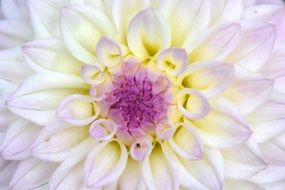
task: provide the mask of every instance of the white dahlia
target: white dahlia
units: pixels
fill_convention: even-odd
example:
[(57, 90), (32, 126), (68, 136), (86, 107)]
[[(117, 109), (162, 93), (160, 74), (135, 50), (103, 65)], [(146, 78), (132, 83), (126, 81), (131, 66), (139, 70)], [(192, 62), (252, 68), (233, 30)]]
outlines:
[(176, 190), (180, 189), (203, 190), (285, 190), (285, 7), (282, 1), (226, 0), (1, 0), (0, 41), (0, 189), (19, 190), (117, 190)]

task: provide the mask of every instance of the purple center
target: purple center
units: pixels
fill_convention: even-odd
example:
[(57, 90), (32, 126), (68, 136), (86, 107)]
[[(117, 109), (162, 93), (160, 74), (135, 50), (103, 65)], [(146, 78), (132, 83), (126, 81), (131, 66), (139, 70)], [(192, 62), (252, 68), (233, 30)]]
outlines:
[(114, 88), (108, 95), (106, 101), (110, 103), (110, 115), (117, 123), (121, 124), (121, 130), (125, 130), (131, 135), (138, 129), (145, 129), (153, 127), (166, 117), (166, 111), (167, 109), (165, 97), (165, 92), (156, 93), (155, 95), (153, 88), (157, 85), (152, 82), (146, 77), (135, 77), (137, 76), (128, 77), (123, 75), (114, 83)]

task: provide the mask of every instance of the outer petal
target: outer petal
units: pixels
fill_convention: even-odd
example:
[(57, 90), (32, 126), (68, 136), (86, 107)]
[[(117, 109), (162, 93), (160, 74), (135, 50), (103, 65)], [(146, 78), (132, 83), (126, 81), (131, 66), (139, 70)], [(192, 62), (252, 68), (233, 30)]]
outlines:
[(6, 18), (24, 18), (28, 16), (27, 1), (27, 0), (20, 1), (16, 0), (2, 0), (1, 3), (1, 7), (3, 14), (5, 17)]
[(265, 168), (267, 166), (263, 160), (258, 145), (253, 141), (255, 140), (251, 139), (244, 145), (242, 145), (233, 149), (226, 150), (222, 151), (222, 153), (224, 157), (226, 170), (225, 171), (225, 176), (230, 179), (237, 179), (235, 180), (246, 179), (254, 175)]
[(88, 135), (88, 127), (73, 127), (68, 124), (58, 121), (57, 121), (50, 124), (43, 129), (38, 136), (38, 137), (31, 147), (32, 149), (33, 156), (42, 160), (55, 161), (62, 161), (66, 159), (70, 156), (82, 151), (83, 147), (86, 149), (94, 143), (91, 139), (87, 139)]
[(168, 25), (164, 19), (157, 13), (153, 9), (147, 8), (136, 15), (130, 23), (129, 25), (127, 37), (128, 45), (133, 54), (139, 57), (145, 58), (150, 56), (154, 56), (156, 54), (162, 49), (169, 47), (171, 42), (171, 36)]
[(225, 183), (224, 190), (243, 189), (241, 190), (266, 190), (266, 188), (261, 185), (253, 183), (248, 181), (242, 180), (226, 180)]
[(129, 157), (127, 165), (125, 169), (125, 170), (121, 176), (119, 181), (119, 185), (120, 189), (129, 190), (145, 190), (146, 188), (146, 186), (143, 180), (141, 172), (141, 167), (139, 163), (131, 158), (132, 157)]
[[(227, 61), (233, 63), (238, 64), (243, 67), (252, 72), (255, 72), (263, 66), (267, 60), (273, 48), (275, 40), (275, 30), (274, 26), (266, 23), (252, 22), (246, 22), (242, 24), (242, 29), (241, 40), (236, 50), (228, 57)], [(248, 44), (252, 44), (249, 49)]]
[[(61, 30), (63, 38), (67, 47), (71, 54), (79, 60), (87, 64), (97, 64), (98, 67), (102, 67), (102, 65), (98, 64), (95, 57), (96, 51), (96, 45), (100, 38), (103, 36), (111, 37), (114, 36), (115, 30), (112, 23), (109, 19), (106, 14), (100, 11), (89, 7), (83, 6), (71, 6), (71, 7), (63, 9), (61, 17)], [(75, 27), (78, 30), (74, 30)]]
[(87, 86), (80, 77), (66, 74), (49, 73), (47, 74), (37, 74), (30, 77), (25, 80), (17, 90), (15, 93), (10, 96), (7, 102), (7, 105), (10, 110), (16, 114), (21, 116), (27, 119), (42, 125), (54, 120), (55, 112), (55, 108), (58, 104), (61, 99), (67, 95), (80, 92), (87, 87)]
[(74, 58), (66, 51), (64, 46), (59, 40), (55, 39), (48, 39), (44, 40), (39, 40), (27, 43), (21, 47), (25, 58), (25, 60), (35, 71), (40, 72), (44, 72), (47, 70), (55, 71), (60, 72), (76, 74), (79, 75), (82, 64), (79, 61)]
[[(180, 161), (183, 165), (184, 171), (185, 169), (188, 173), (189, 174), (185, 174), (185, 178), (182, 182), (182, 185), (191, 189), (204, 189), (219, 190), (223, 189), (224, 177), (224, 171), (223, 158), (221, 154), (217, 151), (215, 150), (208, 150), (204, 152), (204, 158), (198, 161), (192, 161), (181, 159), (180, 160)], [(195, 180), (194, 182), (192, 178), (192, 184), (186, 177), (186, 175), (190, 175), (193, 176), (196, 181)]]
[(207, 96), (210, 97), (216, 96), (218, 94), (222, 93), (230, 84), (234, 75), (234, 68), (232, 65), (228, 64), (224, 64), (220, 62), (199, 62), (188, 66), (188, 67), (186, 71), (179, 77), (178, 82), (185, 88), (192, 88), (196, 89), (200, 91)]
[(237, 46), (239, 42), (241, 26), (239, 24), (235, 23), (231, 23), (224, 26), (220, 27), (209, 33), (207, 37), (191, 52), (190, 53), (189, 57), (191, 62), (197, 61), (200, 60), (211, 60), (213, 59), (218, 60), (222, 60), (234, 50)]
[(285, 130), (284, 124), (285, 120), (285, 94), (275, 91), (273, 91), (268, 100), (255, 111), (250, 114), (247, 116), (247, 120), (248, 120), (252, 130), (254, 131), (253, 135), (257, 142), (263, 142), (274, 137), (279, 134), (284, 132)]
[(256, 183), (262, 184), (269, 183), (281, 182), (285, 180), (285, 166), (268, 165), (266, 168), (250, 178), (248, 180), (252, 181)]
[(270, 164), (280, 165), (284, 165), (285, 163), (285, 133), (279, 135), (272, 139), (265, 142), (259, 144), (259, 146), (261, 150), (263, 155), (266, 162)]
[(163, 148), (161, 144), (157, 143), (154, 147), (148, 158), (143, 162), (142, 169), (142, 173), (145, 181), (147, 185), (148, 189), (152, 190), (161, 189), (169, 189), (174, 190), (178, 189), (179, 181), (179, 176), (178, 171), (174, 169), (173, 165), (175, 165), (174, 163), (170, 163), (170, 161), (166, 154), (164, 153)]
[(4, 190), (9, 188), (9, 183), (18, 165), (18, 162), (13, 161), (9, 161), (5, 160), (1, 157), (0, 158), (0, 189), (4, 189)]
[[(22, 44), (27, 41), (31, 40), (32, 38), (32, 31), (30, 30), (30, 26), (27, 20), (21, 19), (11, 19), (7, 20), (4, 20), (0, 21), (0, 40), (1, 42), (0, 49), (12, 48)], [(13, 28), (13, 30), (10, 29)]]
[(235, 108), (230, 102), (222, 98), (218, 98), (211, 101), (212, 110), (204, 119), (192, 121), (193, 124), (197, 126), (198, 131), (199, 131), (203, 141), (205, 144), (211, 147), (229, 147), (240, 144), (246, 141), (250, 137), (252, 133), (250, 130), (248, 125), (242, 115)]
[(236, 67), (236, 71), (234, 79), (232, 83), (226, 91), (224, 92), (224, 96), (233, 102), (236, 106), (243, 114), (247, 114), (253, 111), (268, 99), (269, 95), (273, 88), (273, 84), (274, 84), (273, 80), (268, 79), (263, 76), (258, 74), (252, 73), (246, 71), (241, 68)]
[(126, 166), (128, 157), (126, 146), (115, 140), (110, 141), (101, 143), (96, 145), (92, 151), (89, 154), (84, 165), (84, 180), (88, 187), (101, 187), (105, 185), (113, 182), (119, 178), (123, 172)]
[(185, 123), (181, 123), (177, 124), (176, 130), (173, 135), (172, 139), (169, 142), (170, 145), (176, 153), (180, 156), (185, 159), (194, 160), (198, 160), (202, 158), (202, 143), (199, 135), (195, 128), (188, 123), (184, 122)]
[(29, 122), (21, 119), (19, 119), (9, 126), (9, 128), (7, 129), (1, 145), (1, 154), (5, 159), (14, 160), (22, 160), (28, 158), (31, 154), (30, 146), (36, 138), (39, 132), (40, 128), (32, 123)]
[(100, 109), (98, 105), (88, 96), (78, 94), (75, 94), (68, 96), (63, 99), (57, 109), (57, 117), (67, 122), (75, 125), (79, 125), (81, 126), (89, 124), (97, 118), (100, 112)]
[(47, 38), (57, 36), (59, 36), (59, 20), (58, 20), (60, 13), (60, 8), (55, 7), (52, 3), (41, 0), (30, 0), (28, 6), (29, 4), (29, 10), (31, 21), (33, 27), (35, 38)]
[(43, 162), (39, 160), (37, 160), (33, 158), (28, 159), (20, 162), (19, 166), (18, 166), (12, 179), (10, 183), (10, 188), (8, 189), (15, 190), (19, 189), (26, 190), (37, 187), (46, 183), (47, 183), (51, 175), (57, 166), (58, 165), (53, 163), (47, 162)]
[(32, 70), (29, 68), (27, 64), (23, 62), (22, 57), (22, 53), (19, 48), (14, 48), (12, 49), (7, 49), (0, 51), (0, 78), (6, 80), (10, 82), (17, 83), (22, 82), (22, 80), (26, 78), (28, 75), (32, 74)]
[(89, 147), (85, 147), (83, 152), (81, 152), (78, 154), (72, 156), (62, 162), (61, 164), (55, 171), (52, 175), (49, 181), (49, 189), (52, 190), (67, 190), (65, 189), (74, 190), (83, 189), (82, 186), (84, 186), (83, 181), (83, 168), (84, 160), (86, 156), (88, 151), (90, 150), (91, 146)]

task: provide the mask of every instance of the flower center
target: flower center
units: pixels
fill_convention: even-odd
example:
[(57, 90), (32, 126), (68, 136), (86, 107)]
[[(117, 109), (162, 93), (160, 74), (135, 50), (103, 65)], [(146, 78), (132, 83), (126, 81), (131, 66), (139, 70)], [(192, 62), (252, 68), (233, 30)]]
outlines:
[(164, 120), (166, 119), (167, 111), (168, 106), (167, 99), (168, 80), (164, 77), (157, 77), (153, 80), (150, 80), (149, 74), (145, 71), (140, 71), (135, 74), (136, 75), (130, 76), (122, 74), (116, 77), (114, 81), (113, 88), (106, 96), (105, 100), (109, 105), (109, 116), (118, 124), (119, 128), (119, 132), (124, 133), (133, 137), (140, 136), (144, 134), (150, 134), (155, 132), (155, 127)]

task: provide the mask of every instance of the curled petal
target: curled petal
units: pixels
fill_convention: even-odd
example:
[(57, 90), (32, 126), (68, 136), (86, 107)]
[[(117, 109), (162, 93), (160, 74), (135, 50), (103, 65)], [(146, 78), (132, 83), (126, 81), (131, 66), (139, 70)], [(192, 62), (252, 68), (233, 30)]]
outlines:
[[(241, 38), (240, 42), (238, 46), (227, 59), (227, 62), (231, 62), (239, 65), (243, 67), (252, 72), (256, 72), (264, 65), (270, 54), (273, 48), (275, 40), (275, 30), (274, 26), (269, 24), (256, 22), (250, 22), (248, 23), (243, 23), (242, 26), (243, 30), (242, 31)], [(249, 49), (248, 44), (252, 44)]]
[(120, 189), (139, 190), (145, 190), (146, 188), (141, 172), (141, 167), (139, 162), (134, 160), (130, 157), (129, 157), (127, 166), (126, 167), (123, 173), (120, 178), (119, 183), (119, 185)]
[(105, 37), (102, 37), (97, 44), (96, 50), (96, 54), (99, 62), (108, 67), (115, 67), (119, 65), (122, 60), (123, 53), (119, 45), (114, 41)]
[(259, 106), (267, 100), (272, 90), (274, 82), (271, 80), (266, 78), (261, 75), (248, 72), (246, 70), (242, 70), (241, 68), (236, 67), (236, 71), (234, 79), (231, 85), (227, 89), (224, 93), (224, 96), (228, 99), (232, 101), (236, 106), (243, 114), (247, 114), (255, 110)]
[(230, 84), (233, 78), (234, 74), (234, 68), (233, 66), (229, 64), (225, 64), (218, 62), (201, 62), (190, 65), (188, 68), (179, 78), (178, 81), (183, 87), (188, 88), (192, 88), (196, 89), (200, 91), (207, 96), (210, 97), (216, 96), (218, 94), (222, 93)]
[(115, 122), (113, 120), (101, 119), (96, 119), (91, 125), (89, 129), (89, 133), (92, 138), (97, 139), (101, 141), (102, 140), (107, 141), (105, 140), (110, 140), (115, 134), (117, 130), (117, 126)]
[(195, 62), (193, 61), (204, 60), (209, 60), (213, 59), (217, 60), (217, 59), (221, 60), (223, 59), (233, 51), (237, 46), (239, 42), (241, 26), (239, 24), (235, 23), (231, 23), (221, 27), (212, 32), (213, 33), (208, 34), (208, 37), (201, 42), (190, 54), (190, 61)]
[(169, 142), (170, 145), (176, 153), (180, 156), (185, 159), (194, 160), (198, 160), (202, 158), (202, 142), (198, 133), (189, 123), (183, 122), (185, 123), (181, 123), (177, 124), (177, 126), (172, 138)]
[(1, 149), (1, 154), (5, 159), (14, 160), (20, 160), (25, 159), (31, 156), (31, 152), (30, 147), (36, 138), (39, 132), (40, 128), (37, 126), (25, 120), (20, 119), (11, 124), (7, 130), (2, 141), (0, 151)]
[(142, 165), (142, 173), (146, 182), (148, 189), (152, 190), (159, 189), (178, 189), (179, 184), (178, 181), (179, 181), (177, 173), (174, 168), (175, 163), (171, 163), (168, 157), (169, 156), (164, 154), (163, 148), (161, 144), (157, 143), (152, 150), (152, 151), (149, 155), (144, 161)]
[[(89, 64), (94, 64), (101, 69), (103, 65), (98, 63), (95, 56), (96, 52), (96, 45), (102, 36), (107, 36), (112, 37), (115, 32), (114, 26), (106, 14), (100, 10), (81, 5), (76, 5), (78, 6), (73, 6), (63, 9), (61, 16), (61, 30), (63, 38), (68, 49), (73, 56), (84, 63)], [(75, 27), (78, 30), (74, 30)]]
[(100, 112), (99, 108), (93, 101), (89, 96), (75, 94), (67, 97), (63, 99), (60, 105), (58, 106), (57, 111), (57, 117), (58, 117), (72, 124), (78, 125), (82, 126), (90, 123), (95, 120), (98, 116)]
[(250, 137), (252, 133), (244, 117), (240, 113), (230, 102), (225, 99), (221, 98), (216, 98), (211, 101), (211, 107), (212, 109), (207, 116), (200, 120), (190, 121), (197, 126), (197, 130), (199, 131), (203, 141), (205, 144), (211, 147), (220, 147), (218, 148), (235, 146), (244, 142)]
[(14, 190), (21, 189), (26, 190), (34, 188), (42, 185), (48, 182), (49, 179), (52, 173), (53, 173), (57, 166), (57, 164), (50, 162), (46, 162), (38, 160), (33, 158), (29, 158), (20, 162), (18, 166), (10, 183), (9, 189)]
[(130, 49), (136, 56), (141, 57), (147, 57), (156, 55), (160, 50), (169, 47), (171, 42), (171, 36), (170, 31), (168, 25), (164, 19), (157, 13), (153, 9), (147, 8), (136, 15), (130, 23), (129, 25), (127, 37), (128, 45)]
[(107, 75), (104, 70), (102, 70), (95, 66), (87, 65), (83, 67), (81, 71), (81, 74), (83, 78), (86, 82), (95, 86), (102, 84), (106, 79)]
[(156, 134), (159, 139), (164, 140), (169, 140), (172, 136), (174, 131), (174, 127), (173, 126), (170, 122), (165, 122), (167, 123), (159, 123), (156, 127)]
[(137, 139), (136, 139), (134, 143), (132, 145), (130, 149), (130, 154), (133, 159), (139, 161), (143, 161), (149, 154), (152, 148), (152, 143), (149, 138), (145, 137), (141, 137)]
[(78, 74), (80, 73), (80, 69), (82, 64), (68, 53), (65, 49), (64, 45), (58, 40), (53, 38), (51, 39), (38, 40), (27, 43), (22, 46), (22, 51), (24, 55), (25, 60), (35, 71), (40, 72), (45, 72), (48, 70), (67, 73)]
[(176, 48), (169, 48), (165, 50), (163, 50), (160, 54), (159, 52), (157, 63), (160, 70), (165, 72), (170, 75), (177, 76), (178, 76), (185, 71), (185, 69), (188, 63), (188, 60), (187, 55), (185, 50)]
[(178, 108), (179, 110), (186, 118), (191, 119), (199, 119), (205, 117), (209, 112), (210, 111), (210, 107), (208, 102), (206, 98), (199, 92), (195, 90), (188, 88), (187, 88), (180, 90), (177, 96), (178, 104)]
[(31, 147), (33, 156), (40, 159), (44, 160), (53, 161), (61, 161), (67, 159), (71, 155), (75, 154), (79, 151), (82, 151), (82, 147), (85, 147), (84, 150), (93, 145), (91, 139), (87, 139), (88, 135), (88, 127), (73, 127), (66, 123), (59, 121), (55, 121), (47, 126), (40, 132), (38, 137)]
[(92, 187), (94, 188), (101, 187), (105, 185), (113, 182), (119, 178), (123, 172), (126, 166), (128, 158), (126, 146), (115, 140), (110, 140), (112, 141), (103, 142), (96, 145), (92, 151), (88, 155), (84, 165), (84, 179), (88, 187)]

